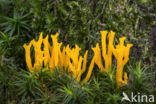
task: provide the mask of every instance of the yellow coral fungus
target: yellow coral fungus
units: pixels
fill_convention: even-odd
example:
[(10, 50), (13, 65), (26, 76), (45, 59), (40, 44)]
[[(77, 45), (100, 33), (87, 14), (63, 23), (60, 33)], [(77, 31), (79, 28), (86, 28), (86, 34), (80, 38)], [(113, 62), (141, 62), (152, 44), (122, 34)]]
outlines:
[[(62, 43), (59, 43), (57, 38), (59, 34), (57, 32), (55, 35), (51, 35), (52, 43), (52, 47), (50, 44), (48, 40), (49, 36), (47, 35), (43, 40), (43, 33), (41, 33), (39, 37), (38, 41), (32, 40), (29, 45), (24, 44), (25, 52), (26, 61), (28, 68), (30, 72), (34, 72), (34, 70), (39, 70), (44, 66), (45, 68), (45, 65), (47, 70), (49, 69), (52, 73), (53, 71), (53, 69), (57, 67), (62, 67), (66, 70), (68, 67), (68, 72), (70, 72), (72, 77), (76, 78), (77, 81), (80, 81), (81, 79), (82, 74), (86, 71), (87, 57), (88, 51), (85, 52), (84, 59), (81, 55), (80, 57), (80, 52), (81, 48), (77, 45), (75, 45), (75, 48), (70, 49), (69, 45), (63, 47), (63, 50), (61, 50)], [(33, 66), (32, 64), (30, 49), (31, 47), (34, 47), (35, 55), (35, 61)], [(43, 50), (40, 48), (43, 47)]]
[[(117, 61), (117, 63), (116, 78), (117, 84), (118, 86), (122, 86), (122, 84), (127, 84), (127, 79), (128, 79), (126, 71), (124, 74), (124, 80), (122, 79), (123, 69), (126, 63), (128, 62), (129, 58), (129, 51), (132, 46), (132, 44), (127, 44), (127, 46), (124, 46), (124, 42), (126, 38), (127, 37), (123, 37), (119, 39), (120, 41), (121, 42), (117, 45), (116, 46), (116, 50), (113, 45), (113, 44), (115, 33), (112, 31), (109, 32), (109, 33), (106, 31), (100, 31), (101, 33), (101, 40), (102, 50), (102, 54), (105, 64), (105, 71), (102, 64), (101, 55), (101, 53), (98, 42), (95, 48), (93, 48), (94, 53), (94, 57), (93, 57), (95, 61), (95, 63), (99, 68), (99, 69), (103, 71), (104, 70), (105, 72), (109, 72), (110, 68), (111, 70), (112, 64), (112, 52), (115, 57)], [(107, 50), (106, 43), (106, 39), (108, 33), (108, 48)]]
[(116, 78), (117, 84), (118, 86), (122, 86), (123, 84), (127, 84), (127, 79), (128, 79), (126, 71), (124, 74), (124, 80), (122, 77), (123, 73), (123, 69), (126, 63), (128, 62), (129, 58), (128, 59), (129, 55), (129, 51), (132, 46), (132, 44), (127, 44), (127, 46), (124, 45), (124, 40), (125, 42), (126, 37), (123, 37), (119, 39), (120, 42), (117, 46), (116, 44), (116, 48), (117, 49), (113, 48), (113, 53), (117, 61), (117, 65)]
[(67, 53), (69, 60), (69, 70), (68, 68), (69, 72), (72, 72), (72, 76), (75, 78), (76, 78), (77, 81), (80, 81), (81, 79), (82, 74), (85, 72), (86, 68), (87, 61), (87, 57), (88, 51), (85, 52), (84, 59), (83, 57), (79, 55), (79, 53), (81, 49), (78, 45), (75, 45), (75, 48), (70, 49), (68, 45), (67, 48)]
[[(78, 82), (81, 81), (81, 77), (84, 72), (86, 71), (88, 50), (85, 53), (83, 57), (79, 54), (81, 49), (78, 45), (75, 45), (75, 47), (71, 49), (68, 44), (66, 47), (64, 45), (62, 51), (61, 49), (62, 43), (59, 43), (57, 37), (58, 39), (59, 34), (57, 32), (55, 35), (51, 35), (52, 43), (52, 45), (50, 45), (49, 40), (48, 42), (49, 38), (48, 34), (43, 40), (43, 33), (41, 33), (39, 37), (38, 41), (32, 40), (29, 44), (29, 45), (24, 44), (26, 61), (28, 68), (30, 72), (34, 72), (34, 70), (41, 70), (41, 68), (46, 66), (47, 71), (49, 69), (53, 73), (53, 69), (59, 67), (63, 67), (67, 72), (67, 68), (71, 76), (75, 78)], [(96, 64), (100, 70), (108, 73), (112, 66), (112, 55), (114, 55), (117, 61), (116, 79), (117, 83), (118, 86), (122, 86), (122, 84), (127, 84), (127, 79), (128, 79), (126, 71), (124, 74), (124, 81), (122, 78), (123, 73), (123, 69), (126, 63), (128, 62), (129, 58), (129, 51), (132, 46), (132, 44), (127, 44), (127, 46), (123, 45), (126, 38), (126, 37), (119, 38), (120, 42), (114, 49), (113, 43), (115, 34), (113, 31), (108, 32), (106, 31), (100, 31), (101, 33), (101, 39), (102, 53), (98, 42), (96, 45), (96, 47), (92, 48), (94, 55), (91, 61), (86, 77), (83, 79), (82, 84), (86, 83), (89, 79), (92, 73), (93, 67), (94, 69), (94, 64)], [(32, 65), (31, 55), (30, 51), (31, 47), (34, 47), (35, 54), (35, 58), (34, 65)], [(108, 49), (106, 39), (108, 34)], [(104, 62), (105, 68), (102, 63), (104, 59)]]

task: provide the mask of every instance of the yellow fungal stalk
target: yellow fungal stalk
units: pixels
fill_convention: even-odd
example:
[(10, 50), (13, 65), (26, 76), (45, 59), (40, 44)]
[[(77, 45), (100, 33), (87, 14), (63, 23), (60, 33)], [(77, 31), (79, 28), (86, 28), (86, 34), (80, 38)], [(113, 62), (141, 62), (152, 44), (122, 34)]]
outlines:
[[(109, 72), (110, 68), (111, 70), (112, 64), (112, 54), (113, 44), (115, 33), (112, 31), (111, 30), (109, 34), (107, 31), (100, 31), (101, 35), (101, 39), (102, 53), (103, 59), (105, 63), (105, 69), (103, 66), (101, 56), (101, 51), (99, 47), (99, 46), (98, 42), (95, 48), (93, 48), (95, 58), (95, 62), (101, 71), (108, 72)], [(108, 50), (106, 47), (107, 45), (106, 40), (107, 34), (108, 36)]]
[(100, 70), (104, 70), (104, 68), (102, 64), (101, 55), (101, 51), (99, 47), (99, 44), (97, 43), (95, 48), (92, 48), (92, 49), (94, 52), (94, 57), (93, 57), (95, 61), (95, 62), (99, 68)]
[(30, 55), (30, 49), (32, 45), (32, 40), (29, 44), (29, 45), (24, 44), (24, 46), (23, 46), (25, 49), (25, 56), (27, 65), (30, 72), (31, 72), (35, 71), (32, 69), (34, 69), (32, 65), (31, 56), (30, 57), (31, 53)]
[(101, 40), (102, 48), (102, 55), (105, 62), (105, 71), (108, 72), (109, 72), (109, 68), (110, 70), (112, 66), (112, 54), (113, 44), (115, 33), (112, 31), (111, 30), (109, 34), (108, 35), (108, 50), (106, 47), (106, 41), (107, 33), (109, 32), (105, 31), (100, 31), (101, 33), (101, 38), (102, 42)]
[(94, 56), (93, 59), (91, 61), (88, 71), (86, 76), (82, 82), (83, 85), (85, 83), (90, 79), (94, 65), (95, 61), (95, 60)]
[(43, 62), (43, 57), (44, 59), (43, 54), (43, 50), (42, 52), (41, 47), (43, 39), (43, 33), (41, 33), (38, 41), (32, 40), (32, 42), (34, 47), (35, 55), (35, 62), (34, 66), (35, 70), (40, 70), (42, 68)]

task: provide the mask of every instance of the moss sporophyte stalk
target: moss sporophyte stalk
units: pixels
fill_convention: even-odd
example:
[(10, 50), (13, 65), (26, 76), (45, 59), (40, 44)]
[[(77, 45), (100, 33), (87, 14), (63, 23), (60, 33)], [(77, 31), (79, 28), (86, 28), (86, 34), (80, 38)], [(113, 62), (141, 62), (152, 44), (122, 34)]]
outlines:
[[(127, 74), (125, 71), (123, 75), (123, 69), (126, 63), (128, 62), (129, 58), (129, 54), (130, 48), (134, 45), (130, 44), (124, 45), (124, 40), (125, 42), (126, 37), (123, 37), (119, 39), (119, 44), (114, 47), (113, 43), (114, 41), (115, 32), (111, 31), (110, 32), (106, 31), (100, 31), (101, 35), (101, 42), (102, 50), (101, 50), (98, 42), (94, 48), (92, 48), (92, 49), (94, 53), (94, 57), (93, 55), (90, 65), (89, 63), (89, 68), (87, 73), (84, 79), (82, 80), (81, 78), (82, 74), (86, 71), (87, 61), (88, 50), (87, 49), (83, 57), (80, 54), (81, 48), (77, 45), (74, 46), (76, 47), (71, 49), (69, 45), (65, 46), (64, 47), (61, 42), (60, 44), (57, 39), (59, 35), (57, 32), (55, 35), (51, 35), (52, 42), (51, 46), (49, 42), (49, 38), (48, 34), (43, 40), (43, 35), (42, 31), (40, 35), (38, 41), (32, 40), (28, 45), (24, 44), (25, 52), (26, 63), (30, 72), (34, 72), (34, 70), (41, 70), (42, 67), (46, 67), (46, 70), (50, 70), (52, 73), (55, 67), (63, 67), (64, 70), (68, 70), (68, 71), (72, 77), (73, 77), (79, 82), (83, 83), (83, 84), (87, 82), (91, 76), (92, 72), (93, 69), (95, 64), (98, 66), (99, 70), (104, 71), (102, 72), (108, 73), (112, 68), (112, 55), (114, 55), (117, 62), (116, 77), (117, 84), (120, 88), (123, 84), (127, 84), (127, 78), (128, 80)], [(31, 51), (30, 53), (31, 47), (34, 47), (35, 56), (34, 63), (32, 66)], [(105, 47), (107, 47), (106, 38), (108, 34), (108, 48)], [(103, 66), (102, 59), (104, 60), (104, 65), (106, 66)], [(43, 44), (44, 48), (42, 50), (41, 48)], [(61, 46), (63, 46), (63, 49), (61, 51)], [(125, 75), (124, 76), (124, 77), (121, 76)]]

